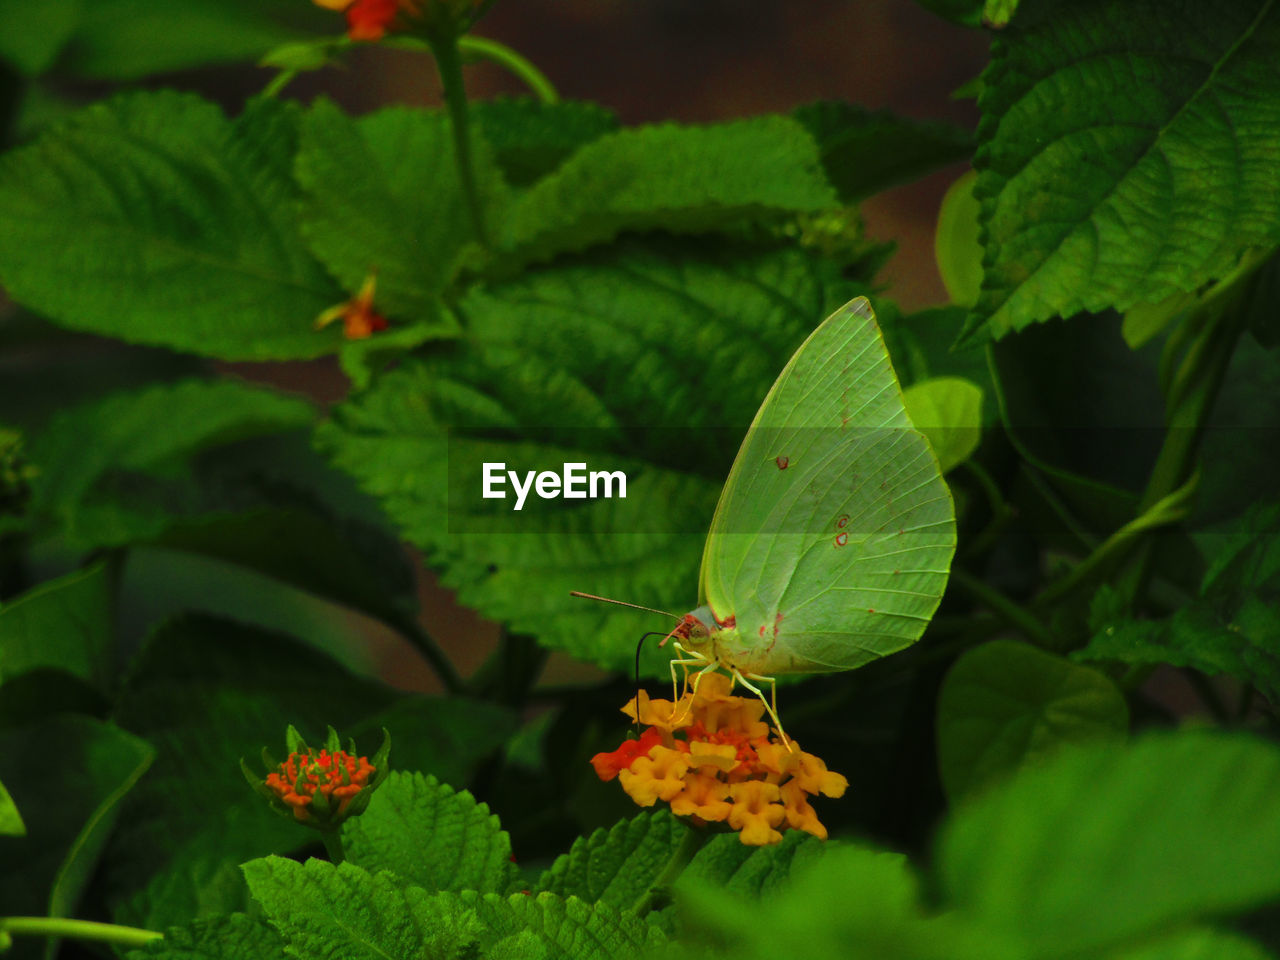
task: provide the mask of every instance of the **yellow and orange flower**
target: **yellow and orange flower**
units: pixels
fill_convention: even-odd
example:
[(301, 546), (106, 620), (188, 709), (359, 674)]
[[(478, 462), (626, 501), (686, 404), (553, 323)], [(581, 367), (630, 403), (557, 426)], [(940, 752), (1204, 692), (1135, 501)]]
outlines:
[(365, 280), (359, 293), (351, 299), (324, 311), (315, 319), (315, 329), (321, 329), (340, 319), (343, 323), (344, 336), (348, 339), (364, 339), (388, 327), (388, 320), (372, 308), (376, 289), (376, 275), (370, 274)]
[(702, 676), (695, 693), (685, 693), (678, 701), (652, 700), (642, 691), (621, 710), (646, 728), (639, 738), (627, 740), (615, 750), (598, 754), (590, 760), (601, 780), (619, 779), (624, 790), (641, 806), (652, 806), (659, 800), (667, 802), (675, 815), (691, 817), (696, 823), (723, 822), (736, 831), (744, 845), (764, 845), (780, 842), (783, 828), (798, 829), (826, 839), (827, 831), (808, 800), (815, 794), (839, 798), (849, 785), (846, 777), (828, 770), (820, 758), (803, 752), (794, 741), (787, 742), (762, 719), (766, 709), (760, 700), (731, 695), (732, 681), (726, 676), (714, 672)]

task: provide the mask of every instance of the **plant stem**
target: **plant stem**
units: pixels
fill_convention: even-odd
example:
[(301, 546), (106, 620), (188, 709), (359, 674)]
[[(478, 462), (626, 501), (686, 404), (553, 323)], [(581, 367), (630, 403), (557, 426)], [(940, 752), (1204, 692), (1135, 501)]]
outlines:
[(461, 186), (475, 238), (482, 246), (487, 247), (488, 242), (481, 203), (475, 179), (469, 128), (469, 114), (457, 37), (447, 35), (428, 40), (434, 56), (442, 85), (446, 106), (450, 115), (456, 165)]
[(710, 832), (704, 829), (686, 828), (686, 832), (682, 840), (648, 890), (638, 898), (631, 908), (633, 913), (642, 918), (652, 910), (662, 908), (670, 898), (670, 887), (709, 838)]
[(511, 48), (491, 39), (465, 35), (458, 40), (459, 51), (465, 56), (487, 59), (503, 67), (520, 78), (538, 97), (545, 104), (556, 104), (559, 100), (559, 95), (553, 84), (533, 63)]
[(451, 661), (428, 632), (413, 617), (405, 616), (386, 620), (386, 622), (408, 639), (414, 647), (429, 663), (447, 691), (453, 695), (463, 692), (465, 685)]
[(162, 933), (145, 929), (105, 923), (53, 917), (2, 917), (0, 921), (0, 932), (8, 934), (81, 939), (114, 944), (126, 947), (141, 947), (149, 942), (163, 937)]
[(339, 829), (328, 829), (321, 831), (322, 840), (330, 862), (335, 865), (342, 863), (345, 859), (345, 853), (342, 843)]
[(299, 71), (290, 69), (285, 69), (279, 71), (266, 85), (261, 92), (261, 96), (265, 98), (276, 98), (285, 87), (295, 79)]
[(997, 614), (1012, 627), (1021, 631), (1039, 647), (1052, 650), (1059, 646), (1053, 633), (1047, 628), (1042, 620), (1034, 615), (1027, 609), (961, 568), (954, 568), (951, 573), (951, 581)]

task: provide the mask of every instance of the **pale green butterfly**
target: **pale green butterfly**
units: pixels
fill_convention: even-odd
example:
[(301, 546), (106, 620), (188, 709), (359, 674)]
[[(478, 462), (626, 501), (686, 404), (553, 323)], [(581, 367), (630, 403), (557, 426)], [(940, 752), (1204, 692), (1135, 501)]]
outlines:
[[(721, 667), (763, 699), (753, 680), (772, 684), (777, 674), (835, 672), (854, 668), (904, 648), (919, 639), (942, 598), (956, 541), (953, 500), (928, 440), (909, 423), (900, 388), (868, 299), (859, 296), (828, 317), (796, 351), (767, 394), (736, 456), (717, 507), (703, 553), (697, 606), (668, 634), (682, 656), (672, 661), (673, 684), (677, 665), (702, 667), (702, 673)], [(781, 731), (774, 704), (766, 701), (772, 719)]]

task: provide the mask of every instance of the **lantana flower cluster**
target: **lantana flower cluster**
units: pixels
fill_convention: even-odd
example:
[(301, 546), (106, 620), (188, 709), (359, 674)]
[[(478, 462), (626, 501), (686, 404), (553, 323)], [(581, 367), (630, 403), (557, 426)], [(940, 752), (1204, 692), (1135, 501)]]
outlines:
[(673, 814), (690, 817), (695, 823), (723, 822), (738, 832), (741, 842), (748, 845), (766, 845), (780, 842), (783, 828), (799, 829), (825, 839), (828, 833), (808, 800), (817, 794), (839, 798), (849, 786), (846, 777), (828, 770), (820, 758), (802, 751), (794, 741), (786, 741), (762, 719), (766, 706), (758, 699), (731, 695), (731, 678), (717, 673), (702, 675), (695, 692), (686, 692), (677, 702), (650, 699), (642, 690), (622, 711), (646, 728), (638, 738), (625, 740), (616, 750), (595, 755), (590, 762), (603, 781), (618, 779), (626, 792), (640, 806), (651, 807), (659, 800), (668, 803)]

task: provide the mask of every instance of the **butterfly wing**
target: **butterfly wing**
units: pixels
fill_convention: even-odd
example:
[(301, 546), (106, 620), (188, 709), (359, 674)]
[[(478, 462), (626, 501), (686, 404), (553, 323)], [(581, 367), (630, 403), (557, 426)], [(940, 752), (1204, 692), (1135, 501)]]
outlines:
[(720, 499), (703, 554), (700, 593), (721, 621), (733, 615), (737, 626), (720, 641), (719, 652), (742, 669), (759, 673), (822, 672), (850, 669), (903, 648), (919, 638), (941, 598), (956, 543), (953, 502), (928, 441), (910, 425), (896, 377), (869, 302), (860, 296), (825, 320), (791, 358), (766, 397), (736, 457)]

